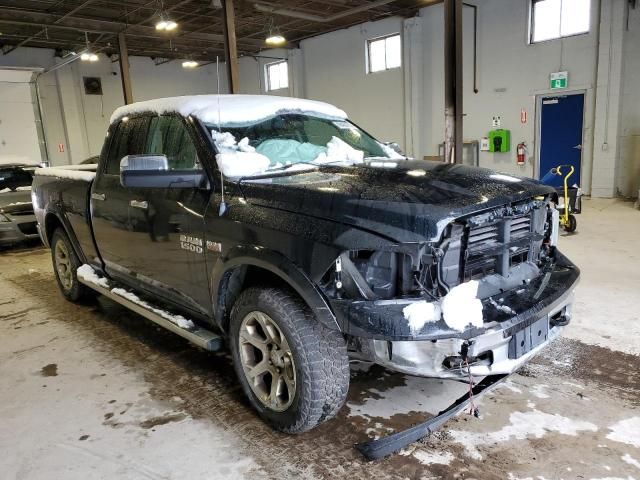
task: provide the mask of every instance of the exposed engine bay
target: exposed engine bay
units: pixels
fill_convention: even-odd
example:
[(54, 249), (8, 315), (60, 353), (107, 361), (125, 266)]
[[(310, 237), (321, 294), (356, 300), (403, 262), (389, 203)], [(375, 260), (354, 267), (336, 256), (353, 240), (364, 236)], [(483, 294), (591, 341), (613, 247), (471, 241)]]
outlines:
[(453, 222), (445, 229), (442, 240), (436, 244), (403, 244), (388, 250), (371, 251), (357, 250), (345, 252), (336, 260), (335, 268), (328, 270), (323, 279), (323, 288), (330, 297), (371, 300), (411, 297), (419, 295), (436, 300), (445, 295), (454, 287), (470, 280), (484, 279), (488, 286), (479, 296), (488, 296), (498, 289), (506, 290), (520, 283), (520, 279), (537, 277), (542, 266), (553, 261), (552, 243), (553, 213), (549, 198), (540, 198), (507, 206)]

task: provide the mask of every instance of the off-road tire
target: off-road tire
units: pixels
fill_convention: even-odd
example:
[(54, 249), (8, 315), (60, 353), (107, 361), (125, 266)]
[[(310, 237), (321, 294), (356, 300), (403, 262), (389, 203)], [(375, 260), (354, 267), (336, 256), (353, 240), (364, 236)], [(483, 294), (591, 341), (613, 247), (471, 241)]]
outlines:
[[(77, 269), (81, 264), (66, 233), (61, 228), (57, 228), (52, 235), (50, 244), (54, 274), (59, 288), (63, 296), (68, 300), (75, 303), (79, 303), (87, 301), (95, 297), (97, 293), (88, 287), (79, 282), (77, 276)], [(65, 287), (58, 271), (56, 259), (56, 246), (61, 241), (68, 254), (69, 263), (70, 267), (71, 283), (70, 287)]]
[[(349, 364), (345, 342), (340, 332), (328, 329), (318, 322), (306, 304), (293, 292), (277, 288), (266, 288), (251, 287), (240, 294), (231, 311), (230, 328), (230, 342), (234, 366), (244, 392), (262, 419), (275, 429), (287, 433), (299, 433), (307, 431), (336, 415), (345, 402), (349, 386)], [(291, 404), (285, 411), (276, 411), (264, 405), (254, 393), (244, 372), (240, 352), (240, 329), (243, 319), (255, 310), (264, 313), (275, 322), (286, 338), (292, 354), (296, 374), (295, 393)]]

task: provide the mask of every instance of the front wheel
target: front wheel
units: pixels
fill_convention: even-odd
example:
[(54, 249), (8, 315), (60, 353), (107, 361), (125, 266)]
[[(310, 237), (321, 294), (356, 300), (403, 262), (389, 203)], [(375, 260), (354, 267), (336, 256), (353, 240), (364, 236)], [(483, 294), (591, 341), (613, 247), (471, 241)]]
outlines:
[(94, 291), (79, 283), (77, 276), (77, 270), (80, 265), (80, 261), (77, 256), (66, 233), (61, 228), (57, 228), (54, 232), (51, 238), (51, 249), (54, 271), (58, 285), (64, 297), (69, 301), (76, 302), (90, 298), (95, 295)]
[(293, 293), (277, 288), (249, 288), (240, 295), (232, 309), (230, 326), (231, 348), (235, 369), (245, 393), (253, 406), (264, 420), (277, 430), (289, 433), (298, 433), (306, 431), (335, 416), (346, 400), (349, 383), (349, 366), (345, 342), (340, 333), (322, 326), (313, 316), (308, 307)]

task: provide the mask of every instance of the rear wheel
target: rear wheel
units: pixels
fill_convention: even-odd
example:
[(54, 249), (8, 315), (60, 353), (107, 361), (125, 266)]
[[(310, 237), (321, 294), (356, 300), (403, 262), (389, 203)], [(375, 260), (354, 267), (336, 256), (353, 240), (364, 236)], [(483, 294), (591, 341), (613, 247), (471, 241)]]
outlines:
[(78, 282), (77, 275), (77, 269), (81, 264), (74, 250), (66, 233), (60, 227), (54, 231), (51, 240), (51, 248), (54, 271), (58, 285), (64, 297), (68, 300), (73, 302), (77, 302), (88, 299), (96, 295), (94, 291)]
[(264, 420), (277, 430), (289, 433), (297, 433), (306, 431), (334, 416), (344, 404), (349, 386), (349, 364), (344, 340), (339, 332), (325, 328), (314, 317), (306, 305), (293, 293), (277, 288), (251, 288), (244, 291), (237, 300), (232, 310), (230, 327), (231, 347), (235, 369), (245, 393), (253, 406)]

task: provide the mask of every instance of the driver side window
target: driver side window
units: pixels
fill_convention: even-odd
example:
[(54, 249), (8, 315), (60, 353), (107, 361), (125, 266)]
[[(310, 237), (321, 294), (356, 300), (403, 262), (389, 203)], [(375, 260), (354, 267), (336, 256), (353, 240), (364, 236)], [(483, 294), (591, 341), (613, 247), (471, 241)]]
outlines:
[(143, 153), (148, 154), (163, 154), (167, 157), (169, 170), (201, 170), (202, 168), (198, 158), (196, 148), (188, 131), (181, 118), (167, 115), (167, 116), (152, 117), (145, 148)]
[(120, 175), (120, 162), (122, 158), (128, 155), (138, 155), (143, 153), (144, 142), (149, 122), (147, 117), (138, 117), (134, 118), (121, 120), (114, 130), (114, 137), (111, 143), (107, 160), (105, 173), (112, 175)]

